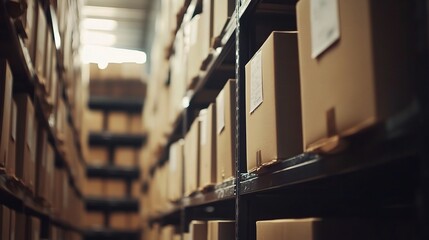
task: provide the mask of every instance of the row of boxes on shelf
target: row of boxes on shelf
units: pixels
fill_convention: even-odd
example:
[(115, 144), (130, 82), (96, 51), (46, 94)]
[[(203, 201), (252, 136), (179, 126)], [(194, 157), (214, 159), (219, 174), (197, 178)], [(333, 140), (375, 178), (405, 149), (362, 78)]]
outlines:
[[(309, 218), (305, 219), (284, 219), (256, 221), (256, 240), (269, 240), (273, 239), (284, 240), (343, 239), (357, 240), (362, 239), (416, 239), (416, 232), (412, 225), (403, 220), (393, 219), (386, 220), (368, 219), (331, 219)], [(183, 234), (183, 239), (188, 240), (231, 240), (235, 239), (235, 221), (192, 221), (189, 227), (189, 232)], [(149, 230), (149, 239), (170, 240), (181, 239), (181, 234), (176, 234), (173, 226), (166, 226), (162, 228), (156, 226)]]
[(116, 112), (90, 111), (86, 111), (87, 113), (86, 121), (88, 130), (90, 132), (101, 132), (108, 131), (109, 133), (132, 134), (139, 134), (143, 132), (143, 126), (142, 121), (141, 114), (130, 113), (124, 112)]
[[(377, 3), (373, 1), (353, 2), (340, 1), (338, 12), (339, 16), (338, 27), (342, 35), (319, 56), (312, 56), (312, 44), (315, 40), (311, 36), (311, 27), (318, 24), (311, 21), (309, 0), (301, 0), (298, 5), (298, 32), (273, 32), (246, 66), (246, 105), (247, 169), (251, 172), (265, 165), (295, 156), (306, 151), (337, 151), (342, 147), (341, 138), (356, 133), (396, 115), (413, 105), (413, 82), (410, 78), (409, 63), (405, 61), (407, 54), (406, 36), (394, 37), (393, 24), (384, 22), (376, 17), (372, 19), (359, 17), (356, 12), (367, 16)], [(192, 125), (185, 138), (185, 193), (189, 194), (208, 183), (218, 183), (233, 175), (234, 162), (235, 116), (235, 82), (230, 80), (215, 101)], [(398, 25), (403, 26), (406, 22), (401, 9), (402, 3), (386, 10), (386, 14), (398, 16)], [(390, 42), (387, 46), (379, 46), (378, 42)], [(203, 143), (209, 144), (210, 150), (205, 150)], [(375, 27), (379, 32), (369, 32)], [(357, 50), (356, 42), (362, 43)], [(197, 176), (212, 179), (207, 181)], [(178, 158), (170, 156), (170, 160)]]
[[(114, 166), (123, 167), (137, 167), (139, 156), (140, 149), (131, 147), (116, 147), (113, 151), (112, 155), (113, 164)], [(109, 165), (109, 160), (110, 156), (109, 155), (110, 149), (107, 147), (88, 147), (88, 154), (87, 161), (89, 165), (104, 166)]]
[[(64, 169), (55, 168), (55, 164), (56, 156), (54, 147), (49, 141), (46, 127), (39, 122), (35, 112), (34, 106), (32, 101), (28, 95), (24, 93), (12, 95), (12, 90), (13, 80), (6, 60), (1, 60), (0, 72), (1, 82), (1, 117), (0, 121), (1, 125), (1, 157), (0, 165), (8, 176), (17, 178), (33, 196), (41, 199), (50, 206), (55, 206), (56, 195), (66, 194), (69, 190), (69, 179)], [(78, 163), (76, 159), (68, 159), (69, 165), (75, 174), (75, 179), (79, 179), (83, 177), (83, 166)], [(65, 155), (73, 157), (72, 152), (77, 152), (75, 144), (64, 144)], [(76, 181), (77, 187), (82, 186), (81, 181)], [(65, 182), (65, 186), (58, 186), (54, 185)], [(70, 139), (70, 133), (65, 139)], [(65, 179), (59, 182), (57, 178)], [(69, 143), (69, 140), (64, 143)]]
[[(110, 213), (108, 217), (108, 225), (110, 229), (117, 230), (136, 230), (140, 229), (140, 216), (135, 213)], [(101, 228), (105, 227), (105, 217), (104, 213), (94, 212), (86, 212), (84, 219), (85, 221), (85, 227), (90, 228)]]
[[(127, 182), (123, 180), (109, 180), (93, 178), (90, 178), (85, 180), (84, 192), (83, 192), (85, 196), (96, 197), (119, 198), (123, 198), (127, 197)], [(135, 180), (131, 182), (130, 191), (130, 197), (135, 198), (140, 198), (141, 186), (139, 181)]]
[[(23, 213), (17, 212), (2, 205), (0, 208), (0, 225), (1, 239), (16, 239), (20, 240), (25, 239), (37, 240), (41, 239), (41, 220), (35, 217), (26, 215)], [(58, 228), (54, 226), (50, 226), (49, 239), (58, 239), (77, 240), (81, 239), (79, 233), (68, 231)]]
[(220, 220), (200, 221), (194, 220), (188, 225), (189, 231), (182, 235), (174, 226), (170, 225), (160, 227), (159, 225), (155, 225), (147, 231), (143, 232), (146, 234), (145, 239), (170, 240), (182, 239), (189, 240), (231, 240), (235, 239), (235, 221), (225, 220)]
[[(167, 124), (172, 124), (177, 118), (183, 109), (182, 102), (187, 90), (193, 88), (195, 84), (195, 79), (199, 76), (203, 62), (214, 50), (216, 39), (223, 34), (223, 31), (235, 7), (235, 1), (227, 0), (206, 0), (202, 2), (202, 12), (193, 17), (189, 22), (183, 22), (174, 38), (174, 52), (169, 59), (165, 59), (165, 44), (170, 44), (170, 40), (165, 43), (162, 41), (156, 41), (153, 46), (151, 63), (152, 61), (154, 68), (151, 75), (152, 81), (149, 82), (148, 93), (145, 106), (146, 117), (145, 122), (149, 124), (156, 121), (158, 124), (152, 128), (159, 128), (160, 124), (166, 122), (162, 128), (167, 129)], [(155, 39), (171, 39), (169, 36), (159, 36)], [(164, 85), (165, 79), (170, 79), (169, 88)], [(167, 18), (159, 18), (160, 22), (166, 21)], [(161, 113), (167, 108), (168, 108), (166, 115)], [(164, 34), (165, 31), (158, 31), (158, 34)], [(160, 27), (156, 29), (166, 29)]]
[[(24, 25), (26, 32), (25, 44), (37, 75), (37, 87), (40, 91), (43, 97), (44, 108), (43, 109), (45, 115), (49, 116), (51, 123), (56, 121), (56, 112), (67, 110), (71, 112), (64, 112), (66, 118), (69, 113), (73, 118), (76, 129), (80, 132), (82, 124), (83, 109), (85, 98), (85, 91), (81, 91), (87, 87), (82, 80), (79, 58), (77, 54), (77, 39), (79, 39), (74, 32), (78, 31), (78, 27), (70, 25), (66, 28), (67, 22), (72, 23), (76, 13), (77, 3), (73, 1), (71, 2), (65, 0), (52, 2), (52, 12), (52, 17), (55, 21), (55, 12), (58, 17), (58, 23), (53, 21), (55, 28), (51, 28), (45, 11), (46, 7), (39, 0), (27, 0), (28, 7), (24, 16)], [(68, 109), (63, 98), (63, 88), (65, 88), (65, 92), (70, 109)], [(63, 66), (64, 70), (59, 68), (58, 64), (61, 60), (57, 57), (63, 58)], [(52, 32), (59, 26), (59, 32)], [(64, 79), (64, 82), (60, 82), (59, 79)]]

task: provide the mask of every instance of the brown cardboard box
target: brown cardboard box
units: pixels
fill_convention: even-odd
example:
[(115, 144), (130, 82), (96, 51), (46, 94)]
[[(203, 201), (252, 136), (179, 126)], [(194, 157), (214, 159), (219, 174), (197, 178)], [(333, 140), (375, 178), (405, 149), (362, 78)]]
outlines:
[(187, 89), (191, 89), (194, 81), (194, 78), (199, 76), (200, 69), (202, 61), (202, 57), (201, 44), (202, 43), (199, 38), (201, 34), (200, 30), (203, 25), (201, 21), (201, 15), (195, 15), (189, 23), (189, 29), (188, 46), (189, 51), (187, 57), (187, 75), (186, 79), (187, 85)]
[(51, 144), (47, 142), (46, 146), (45, 155), (47, 167), (46, 165), (46, 188), (45, 186), (46, 191), (44, 194), (46, 197), (46, 199), (52, 206), (53, 202), (54, 183), (55, 179), (55, 155), (54, 150)]
[(105, 147), (91, 147), (89, 148), (88, 149), (88, 163), (92, 165), (107, 165), (109, 158), (109, 152), (107, 148)]
[(57, 107), (55, 127), (56, 135), (58, 137), (59, 141), (63, 143), (65, 140), (66, 142), (66, 128), (68, 124), (67, 121), (67, 109), (64, 101), (63, 98), (59, 98)]
[(142, 119), (142, 118), (141, 114), (132, 114), (130, 117), (131, 124), (130, 125), (130, 133), (137, 134), (139, 134), (143, 132)]
[(86, 122), (89, 132), (100, 132), (104, 130), (104, 113), (101, 111), (86, 111)]
[(85, 221), (84, 226), (90, 228), (100, 228), (104, 226), (104, 215), (103, 213), (95, 212), (85, 212), (85, 217), (82, 219)]
[[(337, 6), (320, 9), (322, 20), (314, 22), (312, 28), (310, 13), (310, 0), (300, 0), (297, 6), (297, 19), (298, 31), (302, 105), (303, 137), (304, 147), (307, 151), (318, 150), (329, 151), (336, 148), (338, 142), (336, 138), (353, 134), (376, 123), (380, 122), (402, 110), (412, 102), (412, 85), (414, 81), (410, 81), (410, 68), (413, 64), (409, 55), (407, 34), (398, 34), (398, 29), (409, 29), (409, 20), (406, 1), (374, 1), (370, 0), (356, 1), (339, 0)], [(332, 17), (338, 16), (339, 21), (331, 21), (331, 25), (323, 27), (325, 16)], [(311, 38), (311, 28), (323, 38)], [(329, 8), (338, 9), (338, 12), (325, 12)], [(338, 2), (333, 0), (332, 5)]]
[(174, 227), (172, 225), (169, 225), (165, 226), (161, 229), (160, 240), (172, 240), (174, 233)]
[(260, 221), (256, 221), (257, 240), (285, 239), (290, 240), (316, 240), (339, 239), (358, 240), (362, 239), (375, 240), (386, 240), (415, 239), (415, 229), (409, 221), (394, 219), (385, 219), (381, 220), (369, 219), (320, 219), (310, 218), (308, 219), (287, 219)]
[(140, 181), (133, 181), (131, 184), (131, 197), (136, 198), (134, 199), (139, 199), (141, 196), (141, 185)]
[(169, 201), (175, 201), (180, 200), (183, 194), (183, 174), (184, 168), (183, 170), (184, 159), (183, 161), (184, 153), (184, 140), (182, 139), (172, 144), (171, 145), (169, 151), (169, 159), (168, 166), (169, 176), (168, 180), (169, 180), (168, 186), (170, 186), (170, 190), (168, 192), (167, 197)]
[(122, 198), (126, 196), (127, 189), (126, 188), (126, 183), (122, 180), (106, 180), (105, 182), (106, 186), (106, 190), (105, 195), (108, 197), (113, 197)]
[(97, 179), (86, 179), (86, 181), (84, 187), (84, 195), (88, 196), (101, 197), (104, 195), (105, 191), (105, 184), (103, 180)]
[(15, 231), (16, 227), (15, 229), (16, 223), (16, 212), (13, 210), (11, 210), (10, 213), (10, 240), (12, 240), (16, 239), (15, 236), (16, 236)]
[(216, 99), (216, 138), (217, 154), (216, 152), (217, 160), (217, 182), (220, 183), (235, 176), (235, 104), (235, 92), (236, 80), (228, 80), (222, 91), (219, 94)]
[(31, 240), (38, 240), (40, 239), (41, 227), (41, 223), (39, 219), (35, 217), (31, 217), (31, 230), (32, 228), (31, 235)]
[(201, 42), (201, 51), (202, 59), (206, 59), (209, 54), (212, 46), (213, 31), (214, 17), (214, 9), (213, 7), (215, 0), (203, 0), (202, 7), (201, 19), (201, 23), (202, 27), (200, 29), (200, 34), (201, 38), (199, 39)]
[(213, 19), (214, 23), (213, 24), (213, 37), (217, 37), (221, 35), (224, 28), (228, 21), (229, 17), (231, 17), (235, 9), (235, 1), (233, 0), (214, 0), (213, 3), (214, 12), (213, 13), (215, 17)]
[(223, 221), (209, 221), (208, 224), (208, 236), (207, 240), (231, 240), (235, 239), (235, 221), (229, 221), (225, 220)]
[(25, 45), (30, 55), (31, 60), (34, 62), (35, 58), (36, 33), (37, 27), (38, 2), (37, 0), (36, 0), (28, 0), (26, 1), (27, 5), (27, 9), (26, 11), (25, 20), (26, 20), (24, 24), (25, 30), (27, 37), (27, 39), (25, 39)]
[(200, 126), (200, 122), (197, 117), (192, 124), (189, 131), (185, 137), (184, 151), (185, 155), (184, 161), (185, 177), (185, 196), (189, 195), (198, 190), (199, 182), (198, 184), (199, 178), (199, 148)]
[(46, 41), (45, 57), (46, 57), (45, 61), (44, 70), (45, 75), (44, 78), (44, 85), (46, 92), (46, 97), (50, 95), (49, 94), (52, 70), (52, 53), (54, 52), (54, 48), (53, 37), (51, 29), (48, 26), (47, 31)]
[(11, 210), (8, 208), (2, 205), (0, 207), (0, 217), (1, 215), (0, 222), (0, 230), (2, 239), (10, 239), (10, 226)]
[(216, 172), (216, 106), (213, 102), (207, 109), (201, 110), (199, 118), (201, 123), (200, 134), (200, 174), (199, 187), (202, 188), (207, 187), (205, 186), (216, 184), (217, 180), (216, 179), (217, 170)]
[(195, 221), (191, 221), (189, 228), (190, 240), (207, 240), (207, 235), (208, 237), (207, 230), (207, 222), (201, 221), (197, 221), (193, 220)]
[(35, 144), (37, 135), (37, 123), (35, 118), (34, 109), (32, 102), (27, 94), (18, 94), (15, 98), (17, 105), (18, 114), (17, 115), (17, 126), (19, 126), (17, 129), (16, 162), (16, 173), (18, 178), (21, 178), (24, 183), (34, 192), (35, 157), (36, 153), (36, 148)]
[(127, 133), (129, 128), (128, 117), (127, 113), (123, 112), (109, 112), (108, 117), (108, 122), (107, 127), (108, 131), (112, 132), (113, 133)]
[(7, 174), (10, 175), (15, 176), (16, 172), (16, 152), (17, 122), (17, 106), (15, 100), (12, 99), (11, 109), (10, 120), (9, 142), (8, 145), (8, 156), (6, 165), (7, 169)]
[(8, 157), (8, 146), (10, 131), (10, 122), (12, 94), (12, 87), (13, 83), (12, 74), (6, 59), (0, 59), (0, 108), (1, 106), (0, 115), (0, 144), (1, 142), (0, 149), (0, 166), (5, 168)]
[(36, 73), (37, 73), (39, 77), (45, 78), (46, 77), (45, 68), (46, 60), (47, 32), (47, 23), (45, 14), (44, 14), (42, 6), (40, 6), (42, 5), (38, 6), (37, 25), (37, 33), (36, 50), (35, 59), (34, 61)]
[(278, 160), (290, 158), (303, 152), (302, 143), (301, 107), (297, 37), (297, 32), (273, 32), (246, 66), (246, 108), (247, 152), (247, 167), (248, 171), (252, 171), (264, 164), (268, 164)]
[(47, 200), (47, 195), (48, 191), (47, 189), (48, 185), (47, 172), (47, 168), (48, 166), (47, 161), (48, 159), (46, 154), (47, 146), (47, 135), (46, 131), (43, 126), (39, 125), (38, 129), (37, 140), (37, 144), (36, 167), (36, 196), (40, 198)]
[(137, 164), (137, 149), (130, 147), (116, 147), (114, 151), (114, 163), (116, 166), (127, 167), (135, 167)]
[(123, 230), (128, 230), (129, 226), (128, 225), (128, 214), (126, 213), (115, 213), (110, 215), (110, 226), (112, 229)]

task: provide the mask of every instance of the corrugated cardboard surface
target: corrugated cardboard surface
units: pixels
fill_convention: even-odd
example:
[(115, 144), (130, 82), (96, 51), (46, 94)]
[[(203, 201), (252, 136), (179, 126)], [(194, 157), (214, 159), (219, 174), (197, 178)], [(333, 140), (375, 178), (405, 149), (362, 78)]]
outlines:
[(130, 128), (130, 132), (136, 134), (142, 133), (143, 131), (142, 117), (141, 114), (134, 114), (130, 116), (130, 123), (131, 121)]
[(0, 59), (0, 108), (1, 106), (0, 115), (0, 127), (1, 125), (0, 134), (0, 166), (5, 166), (8, 156), (8, 147), (10, 127), (10, 121), (12, 94), (12, 89), (13, 81), (11, 73), (8, 65), (6, 59)]
[(216, 107), (215, 103), (211, 103), (207, 109), (205, 114), (201, 115), (201, 120), (200, 149), (201, 147), (200, 156), (200, 186), (198, 187), (202, 188), (212, 184), (216, 183), (216, 146)]
[(192, 193), (197, 190), (199, 183), (198, 184), (199, 178), (199, 166), (200, 162), (199, 157), (199, 153), (200, 149), (199, 148), (200, 126), (200, 122), (197, 117), (192, 124), (190, 129), (185, 138), (185, 157), (184, 161), (185, 175), (185, 195), (188, 195)]
[(114, 151), (114, 163), (116, 166), (131, 167), (135, 167), (137, 163), (137, 149), (130, 147), (116, 147)]
[(106, 187), (105, 187), (106, 189), (105, 196), (110, 197), (116, 197), (121, 198), (125, 197), (126, 193), (126, 185), (125, 181), (121, 180), (107, 180), (105, 181)]
[(235, 239), (235, 221), (209, 221), (208, 224), (208, 236), (207, 240), (231, 240)]
[(105, 147), (92, 147), (88, 148), (88, 156), (87, 160), (89, 164), (100, 165), (106, 165), (108, 162), (109, 155), (108, 157), (109, 152), (108, 149)]
[(127, 133), (129, 128), (128, 117), (127, 113), (123, 112), (109, 112), (108, 116), (107, 127), (108, 131), (112, 132), (113, 133)]
[(201, 221), (197, 221), (193, 220), (195, 221), (191, 221), (189, 228), (189, 235), (190, 233), (189, 239), (192, 240), (207, 240), (207, 222)]
[(86, 212), (84, 215), (83, 219), (84, 221), (84, 226), (87, 227), (95, 227), (93, 228), (99, 227), (103, 227), (104, 223), (104, 215), (103, 213), (93, 212)]
[(214, 15), (213, 22), (214, 20), (213, 27), (213, 37), (217, 37), (222, 34), (221, 33), (227, 22), (229, 17), (231, 16), (235, 9), (235, 1), (233, 0), (214, 0), (213, 3), (214, 11)]
[(103, 120), (104, 122), (104, 115), (102, 111), (93, 111), (87, 110), (89, 111), (85, 111), (86, 119), (85, 124), (87, 125), (87, 129), (91, 132), (98, 132), (103, 131), (104, 125)]
[(411, 85), (413, 81), (409, 81), (409, 67), (413, 64), (409, 56), (406, 34), (398, 34), (398, 29), (407, 29), (407, 2), (398, 0), (392, 1), (375, 1), (367, 0), (359, 1), (339, 0), (340, 39), (316, 59), (311, 58), (311, 45), (310, 0), (300, 0), (297, 6), (297, 22), (299, 34), (299, 50), (301, 85), (304, 147), (308, 150), (313, 150), (324, 143), (325, 139), (337, 135), (349, 135), (382, 120), (404, 108), (411, 100)]
[(223, 95), (224, 99), (223, 107), (216, 103), (217, 112), (222, 111), (224, 112), (224, 120), (225, 124), (224, 128), (220, 133), (216, 129), (217, 161), (217, 182), (220, 183), (235, 176), (235, 135), (235, 92), (236, 80), (228, 80), (223, 90), (222, 89), (223, 93), (219, 95), (217, 99), (219, 99), (219, 96)]
[(35, 217), (31, 217), (31, 240), (38, 240), (40, 239), (41, 229), (41, 223), (40, 219)]
[(105, 185), (103, 180), (97, 179), (86, 179), (84, 187), (84, 194), (87, 196), (101, 197), (104, 195), (105, 189)]
[(261, 58), (262, 84), (262, 91), (263, 101), (252, 113), (250, 108), (251, 88), (252, 74), (252, 58), (246, 66), (246, 105), (247, 169), (250, 171), (274, 160), (285, 159), (299, 154), (303, 152), (302, 143), (301, 112), (299, 78), (297, 34), (293, 32), (273, 32), (268, 38), (259, 51)]

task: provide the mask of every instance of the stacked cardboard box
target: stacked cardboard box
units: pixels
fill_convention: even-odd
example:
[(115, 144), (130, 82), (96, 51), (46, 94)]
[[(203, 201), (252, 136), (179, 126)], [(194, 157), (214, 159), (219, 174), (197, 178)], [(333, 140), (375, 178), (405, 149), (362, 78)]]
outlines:
[(6, 59), (0, 59), (0, 108), (1, 106), (0, 115), (0, 127), (1, 125), (0, 134), (0, 166), (6, 168), (7, 168), (8, 154), (10, 155), (8, 145), (9, 147), (10, 126), (14, 125), (10, 122), (11, 118), (12, 98), (12, 89), (13, 81), (11, 72), (8, 64)]

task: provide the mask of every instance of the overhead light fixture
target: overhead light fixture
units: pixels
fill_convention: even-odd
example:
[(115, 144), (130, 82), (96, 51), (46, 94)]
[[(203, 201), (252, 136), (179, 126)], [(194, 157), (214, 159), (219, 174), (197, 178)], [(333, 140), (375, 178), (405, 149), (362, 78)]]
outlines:
[(129, 63), (144, 64), (147, 60), (147, 56), (145, 52), (135, 50), (116, 48), (111, 47), (93, 46), (84, 46), (82, 49), (82, 61), (85, 63), (94, 63), (98, 64), (99, 68), (106, 68), (109, 63)]
[(85, 29), (92, 30), (111, 31), (116, 29), (118, 25), (118, 22), (114, 20), (106, 19), (91, 18), (87, 18), (82, 21), (82, 27)]
[(108, 33), (92, 31), (84, 31), (82, 35), (82, 39), (81, 40), (83, 44), (88, 45), (96, 45), (107, 46), (111, 46), (115, 44), (117, 39), (115, 35)]

